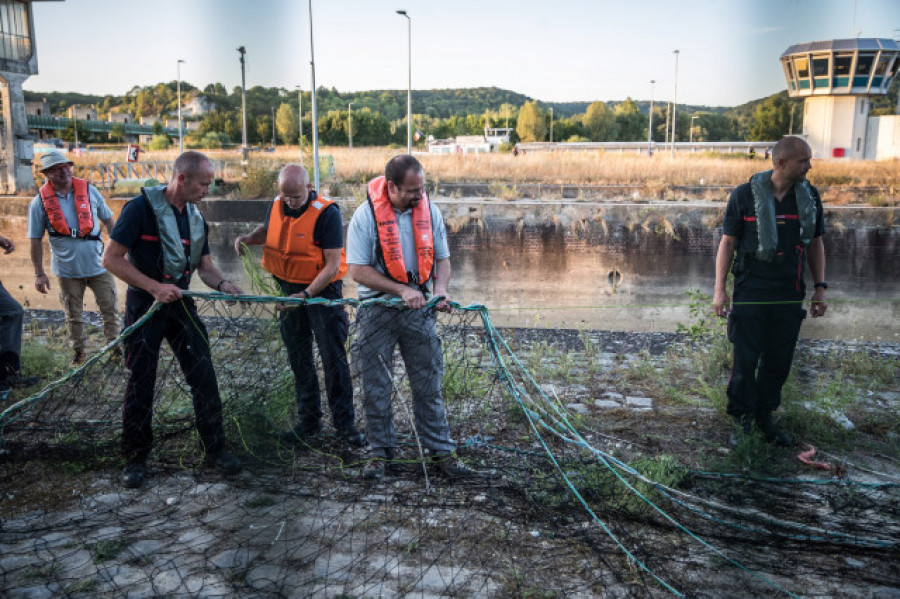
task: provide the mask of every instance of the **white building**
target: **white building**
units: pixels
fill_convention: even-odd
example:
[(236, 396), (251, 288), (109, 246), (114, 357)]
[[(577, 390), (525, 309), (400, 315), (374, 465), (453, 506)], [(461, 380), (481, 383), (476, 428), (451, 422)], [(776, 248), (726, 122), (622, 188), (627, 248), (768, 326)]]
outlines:
[(870, 96), (886, 95), (892, 81), (900, 69), (900, 44), (890, 39), (856, 38), (821, 41), (793, 45), (782, 54), (781, 59), (790, 97), (805, 97), (803, 135), (810, 145), (814, 158), (842, 158), (878, 160), (896, 156), (900, 150), (888, 148), (887, 138), (900, 141), (886, 133), (891, 126), (886, 124), (880, 141), (868, 142), (869, 132), (881, 134), (882, 124), (870, 125)]
[(96, 109), (92, 106), (73, 105), (68, 108), (66, 113), (68, 118), (74, 118), (80, 120), (97, 120), (97, 114)]

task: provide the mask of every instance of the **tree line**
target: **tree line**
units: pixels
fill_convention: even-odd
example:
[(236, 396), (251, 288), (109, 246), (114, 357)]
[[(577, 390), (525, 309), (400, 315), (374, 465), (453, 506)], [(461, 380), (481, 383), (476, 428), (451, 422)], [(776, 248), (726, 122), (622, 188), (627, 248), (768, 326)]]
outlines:
[[(585, 102), (545, 103), (496, 87), (479, 88), (413, 91), (413, 129), (422, 133), (417, 144), (423, 147), (427, 138), (446, 139), (461, 135), (481, 135), (486, 127), (510, 127), (515, 141), (573, 141), (647, 141), (650, 103), (629, 98), (621, 102)], [(324, 87), (317, 89), (318, 134), (322, 145), (348, 145), (351, 125), (354, 145), (406, 145), (406, 90), (378, 90), (348, 93)], [(678, 105), (676, 113), (676, 141), (774, 140), (790, 132), (802, 132), (803, 100), (789, 98), (785, 91), (732, 108)], [(296, 144), (301, 127), (301, 103), (303, 137), (309, 142), (312, 127), (310, 91), (258, 86), (247, 89), (247, 136), (249, 145)], [(53, 113), (62, 114), (72, 104), (93, 105), (102, 119), (112, 112), (126, 112), (134, 116), (173, 117), (177, 114), (176, 81), (143, 87), (135, 86), (123, 96), (26, 92), (26, 100), (48, 99)], [(241, 88), (227, 89), (219, 82), (200, 89), (182, 81), (182, 104), (202, 95), (214, 108), (199, 118), (199, 129), (188, 134), (185, 142), (194, 147), (215, 148), (240, 144), (242, 139)], [(668, 141), (672, 118), (671, 107), (663, 101), (653, 104), (652, 139), (657, 142)], [(873, 114), (889, 113), (896, 104), (897, 80), (887, 97), (873, 97)], [(109, 141), (121, 141), (122, 131), (109, 133)]]

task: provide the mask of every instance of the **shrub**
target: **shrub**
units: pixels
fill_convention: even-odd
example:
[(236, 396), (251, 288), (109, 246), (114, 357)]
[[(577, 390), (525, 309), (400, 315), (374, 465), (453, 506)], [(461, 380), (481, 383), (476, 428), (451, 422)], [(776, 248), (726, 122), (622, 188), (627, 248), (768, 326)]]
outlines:
[(272, 197), (277, 191), (277, 183), (278, 169), (270, 168), (263, 166), (258, 166), (249, 169), (240, 183), (240, 196), (244, 198), (265, 198)]
[(148, 145), (148, 149), (151, 151), (156, 151), (165, 150), (170, 148), (171, 144), (167, 136), (163, 135), (154, 135)]

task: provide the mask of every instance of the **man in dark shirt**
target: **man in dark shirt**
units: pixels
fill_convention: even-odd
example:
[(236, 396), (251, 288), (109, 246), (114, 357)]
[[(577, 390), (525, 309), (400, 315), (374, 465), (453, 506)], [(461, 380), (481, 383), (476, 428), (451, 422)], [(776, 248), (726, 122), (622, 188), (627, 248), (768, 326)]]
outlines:
[[(248, 234), (238, 236), (233, 243), (239, 256), (243, 245), (264, 245), (263, 267), (271, 273), (285, 296), (309, 299), (315, 297), (332, 300), (342, 299), (342, 279), (347, 269), (343, 248), (343, 230), (339, 206), (318, 196), (310, 184), (306, 168), (296, 164), (288, 164), (280, 171), (278, 181), (280, 193), (272, 203), (264, 223)], [(313, 359), (312, 341), (314, 336), (322, 361), (326, 391), (334, 427), (339, 439), (357, 448), (366, 444), (366, 438), (356, 429), (352, 387), (345, 347), (348, 334), (348, 319), (343, 306), (305, 305), (281, 307), (280, 327), (295, 381), (295, 393), (300, 421), (296, 426), (282, 434), (283, 441), (293, 443), (305, 442), (321, 431), (321, 403), (318, 377)]]
[(126, 204), (110, 236), (111, 240), (103, 256), (103, 266), (128, 284), (125, 323), (126, 327), (140, 319), (149, 309), (155, 300), (163, 304), (150, 319), (125, 339), (126, 364), (131, 371), (126, 389), (123, 422), (122, 448), (126, 459), (122, 483), (127, 487), (140, 487), (144, 480), (146, 459), (153, 445), (152, 408), (159, 351), (163, 338), (167, 341), (178, 360), (192, 393), (196, 425), (205, 449), (205, 463), (226, 474), (235, 474), (242, 468), (239, 460), (225, 451), (221, 401), (211, 358), (207, 332), (192, 300), (183, 296), (182, 291), (188, 289), (192, 273), (196, 272), (208, 287), (234, 296), (244, 292), (226, 279), (212, 261), (207, 238), (208, 228), (196, 206), (208, 194), (214, 173), (213, 165), (203, 154), (189, 150), (175, 160), (173, 177), (167, 186), (142, 189), (142, 193)]
[[(784, 137), (772, 150), (773, 170), (758, 174), (733, 191), (726, 208), (722, 236), (717, 255), (713, 307), (719, 317), (728, 317), (728, 336), (734, 347), (734, 367), (727, 389), (728, 413), (736, 422), (729, 442), (735, 447), (751, 429), (754, 422), (767, 441), (790, 447), (792, 439), (774, 423), (772, 414), (780, 405), (782, 387), (788, 376), (801, 324), (807, 313), (801, 306), (805, 295), (804, 262), (808, 263), (814, 284), (810, 313), (816, 318), (825, 314), (825, 278), (824, 221), (822, 204), (817, 190), (806, 181), (806, 174), (811, 168), (811, 151), (807, 143), (798, 137)], [(734, 273), (733, 307), (726, 295), (725, 286), (729, 267)]]

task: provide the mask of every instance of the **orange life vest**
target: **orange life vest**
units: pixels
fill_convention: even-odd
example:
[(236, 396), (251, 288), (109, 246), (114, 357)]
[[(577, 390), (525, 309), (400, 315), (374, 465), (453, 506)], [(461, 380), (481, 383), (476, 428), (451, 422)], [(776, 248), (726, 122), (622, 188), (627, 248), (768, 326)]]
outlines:
[[(280, 197), (275, 200), (271, 210), (265, 243), (263, 249), (262, 266), (269, 272), (280, 279), (288, 282), (305, 284), (311, 283), (324, 266), (324, 250), (314, 245), (314, 229), (318, 218), (333, 201), (318, 197), (311, 200), (302, 215), (296, 218), (284, 216), (284, 201)], [(340, 267), (332, 282), (341, 279), (347, 272), (346, 254), (342, 247)]]
[(383, 175), (369, 182), (368, 189), (368, 200), (375, 219), (378, 242), (376, 247), (379, 259), (388, 277), (399, 283), (414, 283), (420, 285), (431, 279), (434, 261), (433, 232), (429, 202), (426, 194), (412, 210), (412, 221), (418, 269), (418, 273), (407, 272), (401, 245), (399, 226), (396, 221), (394, 208), (389, 199), (386, 180)]
[(51, 235), (95, 240), (100, 238), (96, 235), (91, 235), (94, 228), (94, 221), (91, 207), (87, 180), (72, 177), (72, 182), (74, 197), (74, 203), (77, 219), (78, 228), (74, 230), (70, 229), (59, 203), (58, 198), (52, 184), (48, 181), (39, 189), (43, 207), (49, 222)]

